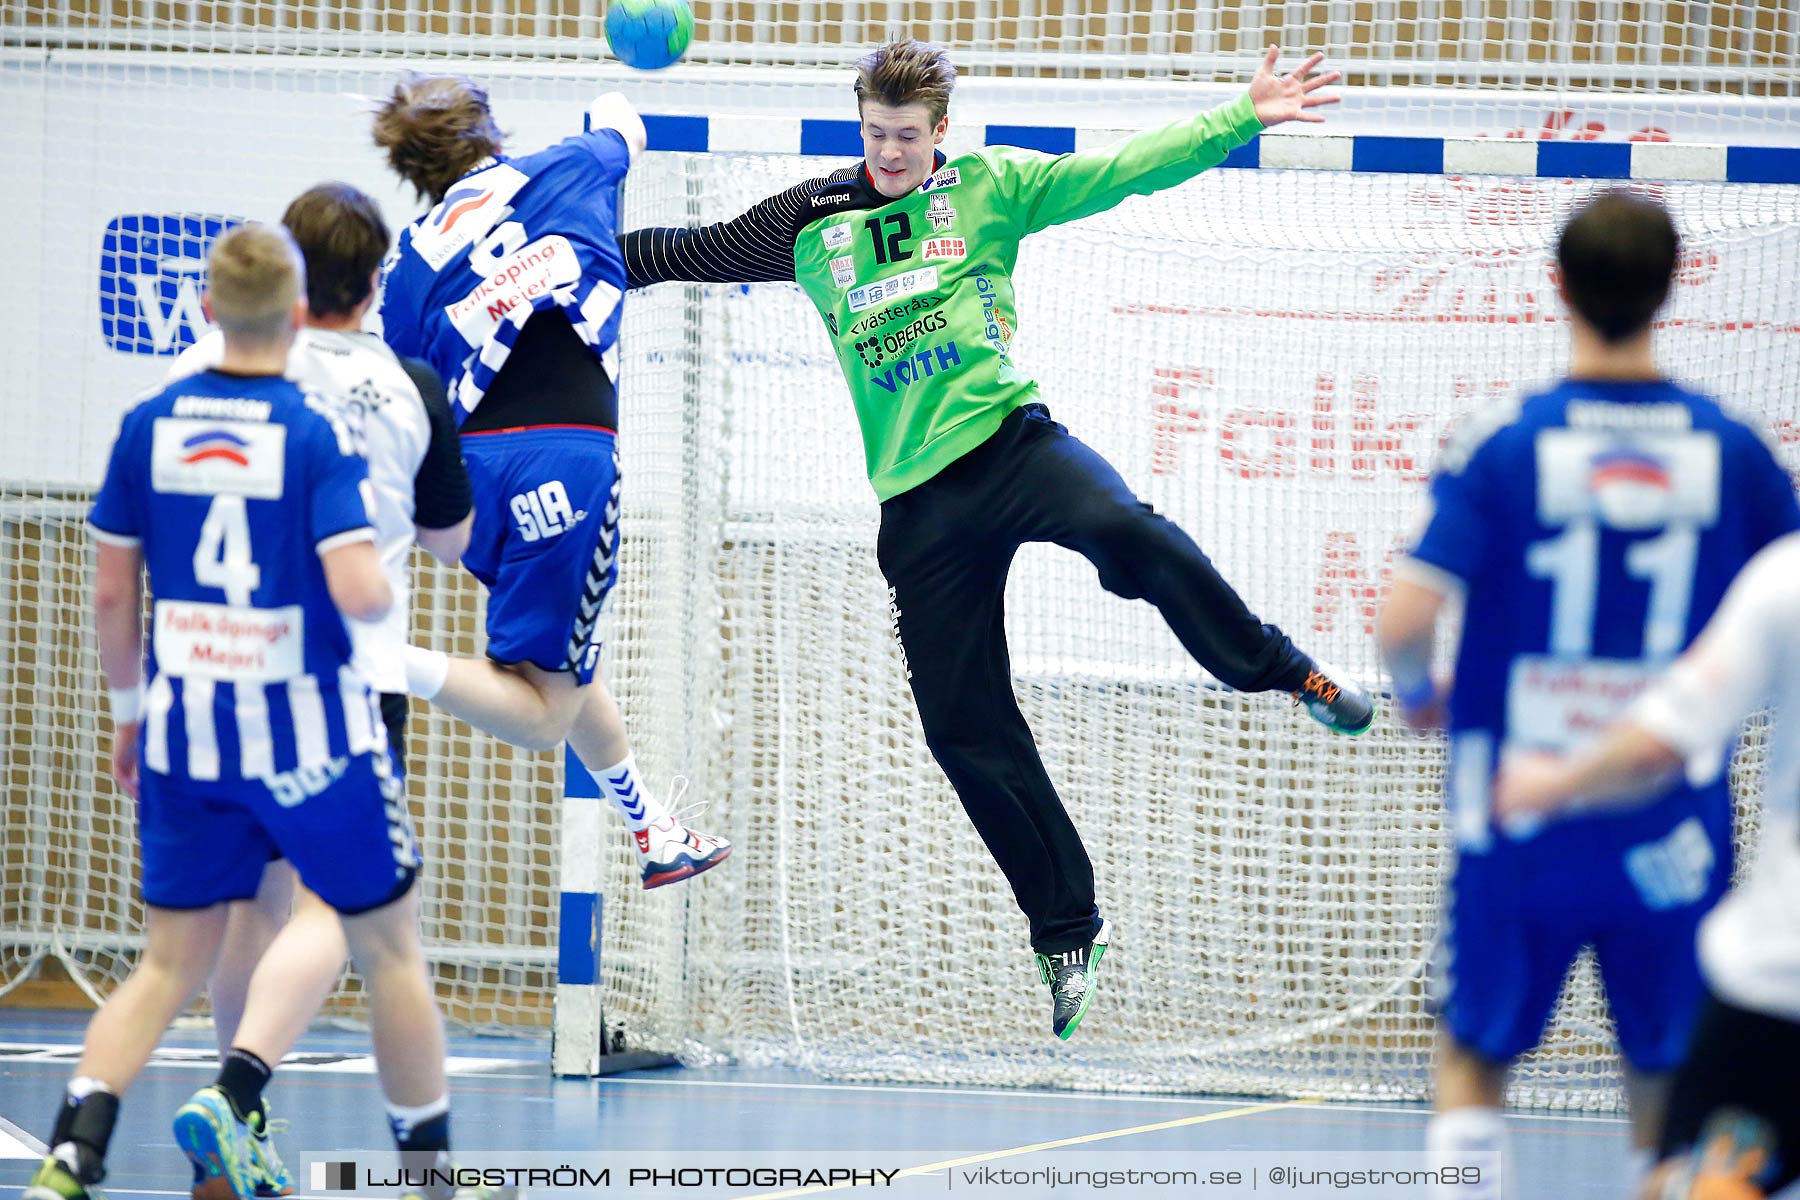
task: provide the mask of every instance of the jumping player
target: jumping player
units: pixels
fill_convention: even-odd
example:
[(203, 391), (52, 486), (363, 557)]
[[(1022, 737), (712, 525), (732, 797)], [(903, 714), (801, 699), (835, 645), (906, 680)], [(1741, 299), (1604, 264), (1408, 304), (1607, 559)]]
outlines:
[(831, 336), (862, 427), (868, 473), (882, 508), (878, 551), (926, 740), (1026, 913), (1041, 978), (1052, 990), (1054, 1033), (1069, 1038), (1084, 1016), (1110, 933), (1097, 908), (1090, 857), (1045, 771), (1012, 689), (1002, 610), (1010, 560), (1024, 542), (1050, 541), (1086, 555), (1109, 591), (1155, 604), (1189, 652), (1220, 681), (1243, 691), (1290, 691), (1337, 733), (1361, 733), (1374, 719), (1370, 699), (1355, 683), (1304, 655), (1279, 629), (1258, 620), (1187, 535), (1139, 501), (1112, 467), (1051, 419), (1035, 384), (1010, 359), (1010, 340), (1018, 325), (1011, 276), (1022, 237), (1190, 179), (1274, 124), (1318, 120), (1337, 73), (1308, 79), (1323, 57), (1314, 54), (1289, 76), (1277, 76), (1272, 46), (1245, 95), (1220, 108), (1098, 150), (1059, 155), (995, 146), (948, 161), (940, 151), (956, 70), (937, 47), (908, 40), (888, 45), (860, 61), (855, 82), (866, 159), (768, 198), (732, 221), (697, 229), (643, 229), (622, 238), (630, 287), (670, 280), (708, 282), (797, 281), (814, 303)]
[[(1538, 1043), (1573, 958), (1593, 945), (1617, 1028), (1636, 1143), (1646, 1160), (1661, 1123), (1669, 1073), (1682, 1063), (1703, 993), (1692, 947), (1700, 919), (1723, 894), (1731, 874), (1731, 801), (1723, 778), (1675, 787), (1654, 804), (1632, 812), (1581, 815), (1545, 828), (1511, 828), (1494, 820), (1491, 781), (1505, 756), (1522, 750), (1573, 751), (1616, 716), (1709, 620), (1733, 577), (1759, 549), (1800, 527), (1800, 513), (1789, 478), (1762, 439), (1712, 401), (1661, 376), (1652, 351), (1652, 318), (1668, 294), (1679, 251), (1677, 232), (1662, 207), (1623, 192), (1598, 197), (1567, 222), (1557, 246), (1559, 289), (1569, 309), (1573, 353), (1568, 378), (1547, 391), (1477, 417), (1447, 448), (1431, 486), (1427, 523), (1397, 574), (1378, 632), (1404, 718), (1418, 729), (1449, 723), (1448, 805), (1458, 853), (1446, 901), (1437, 994), (1441, 1031), (1431, 1148), (1447, 1151), (1504, 1151), (1503, 1088), (1510, 1063)], [(1433, 681), (1429, 665), (1440, 609), (1457, 592), (1467, 598), (1453, 687)]]
[[(227, 339), (220, 366), (165, 388), (127, 413), (90, 518), (98, 545), (95, 626), (115, 723), (112, 777), (137, 800), (146, 944), (138, 965), (90, 1022), (82, 1056), (49, 1139), (51, 1151), (25, 1191), (28, 1200), (81, 1200), (100, 1180), (120, 1101), (167, 1027), (206, 979), (225, 930), (228, 903), (255, 896), (266, 862), (277, 853), (293, 863), (305, 884), (341, 915), (357, 967), (368, 984), (378, 1069), (402, 1149), (444, 1154), (449, 1140), (443, 1033), (423, 958), (414, 881), (420, 862), (390, 765), (375, 695), (352, 667), (348, 622), (382, 620), (393, 604), (361, 491), (368, 472), (346, 429), (281, 374), (306, 311), (300, 253), (284, 230), (252, 225), (229, 231), (212, 250), (205, 304)], [(218, 1119), (177, 1120), (185, 1149), (211, 1155), (210, 1197), (251, 1195), (254, 1181), (230, 1168), (248, 1160), (249, 1129), (216, 1093), (196, 1099)], [(142, 622), (140, 572), (147, 567), (153, 602), (146, 688), (140, 678)]]
[(415, 647), (407, 651), (410, 692), (521, 748), (548, 749), (567, 741), (634, 834), (644, 887), (663, 886), (710, 869), (729, 856), (730, 842), (688, 830), (655, 799), (638, 775), (618, 707), (597, 674), (599, 613), (615, 581), (619, 506), (616, 385), (619, 306), (625, 280), (615, 240), (618, 187), (646, 140), (643, 122), (620, 95), (608, 94), (589, 107), (586, 132), (529, 157), (505, 158), (485, 92), (465, 78), (411, 76), (397, 87), (376, 115), (375, 136), (393, 168), (435, 207), (402, 232), (385, 274), (381, 314), (386, 341), (397, 353), (424, 357), (447, 383), (475, 495), (475, 527), (464, 565), (488, 588), (488, 660), (462, 659)]

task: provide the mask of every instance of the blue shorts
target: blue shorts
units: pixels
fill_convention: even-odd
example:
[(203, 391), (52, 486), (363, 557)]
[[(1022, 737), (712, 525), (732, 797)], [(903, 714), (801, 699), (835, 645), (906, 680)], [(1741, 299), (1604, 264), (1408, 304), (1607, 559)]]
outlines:
[(1725, 892), (1733, 868), (1729, 798), (1699, 802), (1688, 792), (1626, 817), (1593, 817), (1552, 824), (1527, 841), (1496, 840), (1487, 852), (1460, 854), (1450, 883), (1434, 983), (1436, 1007), (1457, 1042), (1494, 1064), (1506, 1064), (1539, 1044), (1569, 969), (1583, 946), (1593, 945), (1622, 1054), (1635, 1068), (1651, 1073), (1673, 1070), (1682, 1063), (1705, 993), (1697, 961), (1696, 938), (1700, 921)]
[(283, 856), (294, 866), (302, 882), (341, 914), (353, 915), (379, 908), (401, 897), (411, 886), (420, 864), (400, 784), (385, 752), (339, 759), (340, 773), (291, 771), (267, 780), (194, 781), (142, 771), (138, 813), (144, 903), (166, 909), (191, 910), (255, 896), (268, 860)]
[(461, 443), (473, 493), (475, 520), (464, 564), (489, 590), (487, 613), (488, 656), (501, 663), (529, 662), (550, 672), (572, 672), (580, 685), (590, 682), (599, 657), (599, 615), (616, 579), (620, 488), (615, 437), (610, 431), (584, 426), (558, 426), (470, 434)]

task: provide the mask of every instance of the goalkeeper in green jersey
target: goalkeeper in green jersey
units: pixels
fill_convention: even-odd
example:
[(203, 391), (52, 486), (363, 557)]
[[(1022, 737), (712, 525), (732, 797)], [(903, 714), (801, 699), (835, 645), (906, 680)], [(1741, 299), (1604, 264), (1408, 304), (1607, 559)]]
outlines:
[(1154, 603), (1192, 656), (1219, 680), (1242, 691), (1288, 691), (1334, 732), (1359, 734), (1373, 722), (1372, 700), (1355, 682), (1300, 651), (1280, 630), (1257, 619), (1186, 533), (1141, 502), (1107, 462), (1050, 418), (1036, 383), (1017, 368), (1008, 350), (1018, 324), (1011, 277), (1022, 237), (1189, 179), (1275, 123), (1318, 120), (1337, 72), (1309, 79), (1321, 54), (1281, 77), (1271, 46), (1245, 95), (1219, 108), (1098, 150), (1058, 155), (994, 146), (947, 161), (941, 152), (955, 70), (941, 49), (901, 40), (862, 59), (855, 82), (866, 160), (771, 196), (732, 221), (695, 229), (643, 229), (621, 237), (631, 287), (666, 281), (715, 282), (798, 281), (829, 330), (862, 427), (868, 473), (882, 507), (878, 551), (926, 740), (1028, 917), (1041, 978), (1052, 990), (1054, 1032), (1070, 1037), (1086, 1012), (1110, 930), (1097, 909), (1090, 859), (1045, 770), (1012, 690), (1003, 619), (1004, 586), (1015, 551), (1026, 542), (1053, 542), (1087, 556), (1110, 592)]

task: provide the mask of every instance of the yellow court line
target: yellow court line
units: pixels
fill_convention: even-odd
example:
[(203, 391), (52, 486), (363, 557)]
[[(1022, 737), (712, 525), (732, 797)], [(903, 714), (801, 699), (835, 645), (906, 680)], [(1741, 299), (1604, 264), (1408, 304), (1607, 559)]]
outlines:
[[(1105, 1131), (921, 1165), (900, 1170), (894, 1178), (936, 1173), (944, 1170), (1047, 1150), (1195, 1125), (1318, 1103), (1317, 1099), (1305, 1099), (1249, 1106), (1109, 1131)], [(744, 1200), (778, 1200), (839, 1190), (853, 1185), (837, 1184), (758, 1194)]]

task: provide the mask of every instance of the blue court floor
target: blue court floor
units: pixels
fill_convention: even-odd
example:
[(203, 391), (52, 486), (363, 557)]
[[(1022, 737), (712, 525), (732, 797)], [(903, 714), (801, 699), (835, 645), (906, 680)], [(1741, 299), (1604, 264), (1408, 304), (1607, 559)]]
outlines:
[[(945, 1189), (978, 1196), (971, 1172), (1022, 1163), (1021, 1148), (1038, 1147), (1031, 1164), (1076, 1161), (1071, 1155), (1105, 1151), (1108, 1165), (1173, 1163), (1228, 1167), (1271, 1162), (1270, 1153), (1417, 1151), (1428, 1113), (1417, 1105), (1285, 1103), (1246, 1099), (1082, 1094), (1044, 1091), (838, 1084), (790, 1070), (671, 1069), (588, 1080), (553, 1079), (544, 1041), (455, 1037), (452, 1043), (453, 1138), (458, 1147), (607, 1155), (649, 1151), (666, 1164), (747, 1162), (752, 1152), (790, 1152), (793, 1164), (878, 1154), (883, 1165), (933, 1166)], [(390, 1146), (364, 1034), (318, 1030), (307, 1037), (267, 1093), (276, 1113), (293, 1124), (281, 1143), (304, 1195), (332, 1196), (310, 1185), (302, 1156)], [(64, 1083), (71, 1073), (87, 1014), (0, 1009), (0, 1191), (10, 1192), (27, 1181)], [(113, 1146), (106, 1192), (121, 1197), (187, 1195), (189, 1168), (169, 1137), (169, 1119), (190, 1093), (211, 1079), (210, 1030), (177, 1029), (128, 1096)], [(1628, 1133), (1622, 1117), (1513, 1113), (1513, 1200), (1628, 1197)], [(664, 1184), (626, 1187), (616, 1171), (604, 1196), (703, 1195), (766, 1197), (809, 1194), (801, 1188), (696, 1189)], [(1262, 1177), (1257, 1194), (1432, 1197), (1429, 1187), (1279, 1189)], [(1075, 1195), (1080, 1188), (1029, 1181), (1003, 1190), (1019, 1197)], [(1251, 1195), (1216, 1184), (1155, 1192), (1113, 1188), (1110, 1194)], [(532, 1195), (580, 1195), (559, 1189)], [(836, 1194), (869, 1193), (860, 1185)]]

